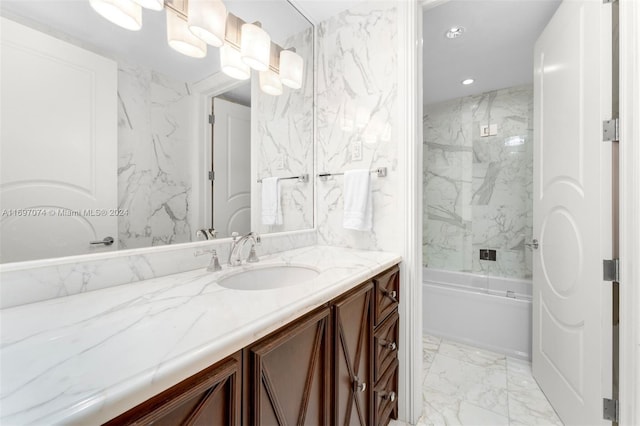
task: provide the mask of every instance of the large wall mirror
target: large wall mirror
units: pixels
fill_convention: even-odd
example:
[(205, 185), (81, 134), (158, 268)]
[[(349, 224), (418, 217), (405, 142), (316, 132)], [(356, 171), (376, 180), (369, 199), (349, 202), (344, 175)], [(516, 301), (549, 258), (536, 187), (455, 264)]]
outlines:
[[(167, 1), (163, 11), (142, 9), (140, 30), (132, 31), (118, 27), (97, 14), (87, 0), (4, 0), (0, 5), (2, 17), (1, 33), (2, 123), (0, 153), (0, 263), (5, 263), (198, 241), (214, 236), (206, 230), (216, 229), (216, 238), (229, 237), (232, 231), (266, 233), (313, 229), (313, 180), (314, 100), (313, 25), (287, 0), (224, 0), (228, 13), (247, 23), (259, 22), (278, 48), (295, 51), (304, 61), (301, 88), (282, 87), (281, 95), (267, 94), (256, 70), (247, 81), (236, 80), (221, 72), (220, 48), (207, 46), (204, 58), (187, 57), (170, 47), (167, 41), (168, 12), (188, 11), (186, 0)], [(273, 197), (279, 200), (279, 210), (274, 217)]]

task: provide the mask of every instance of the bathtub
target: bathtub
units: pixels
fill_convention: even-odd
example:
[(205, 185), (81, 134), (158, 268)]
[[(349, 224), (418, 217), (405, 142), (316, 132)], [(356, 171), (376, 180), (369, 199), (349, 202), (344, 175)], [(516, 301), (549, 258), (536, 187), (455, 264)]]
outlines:
[(530, 280), (512, 279), (424, 268), (423, 275), (423, 333), (430, 334), (523, 359), (531, 360), (532, 283)]

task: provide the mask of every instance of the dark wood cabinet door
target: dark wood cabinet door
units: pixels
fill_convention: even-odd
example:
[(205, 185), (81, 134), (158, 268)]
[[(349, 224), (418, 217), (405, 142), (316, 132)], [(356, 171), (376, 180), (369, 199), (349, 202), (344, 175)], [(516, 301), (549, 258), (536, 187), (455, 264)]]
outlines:
[(244, 372), (247, 389), (245, 415), (247, 425), (331, 425), (330, 383), (330, 308), (324, 307), (269, 336), (245, 350), (246, 366)]
[(241, 422), (241, 355), (240, 352), (200, 372), (110, 421), (105, 424), (111, 426), (120, 425), (157, 425), (161, 426), (194, 425), (239, 426)]
[(372, 305), (373, 284), (369, 282), (334, 303), (334, 401), (334, 424), (347, 426), (354, 425), (372, 425)]

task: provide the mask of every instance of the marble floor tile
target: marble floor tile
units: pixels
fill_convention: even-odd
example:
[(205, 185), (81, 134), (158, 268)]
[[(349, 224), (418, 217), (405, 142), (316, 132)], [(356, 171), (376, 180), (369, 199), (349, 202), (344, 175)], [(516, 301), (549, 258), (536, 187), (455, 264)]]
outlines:
[[(416, 426), (441, 425), (465, 425), (469, 426), (490, 425), (502, 425), (517, 426), (562, 425), (561, 421), (532, 376), (530, 362), (524, 361), (459, 343), (426, 335), (423, 339), (423, 414)], [(393, 426), (404, 426), (403, 422), (396, 422)]]
[(507, 380), (509, 411), (510, 419), (514, 422), (524, 425), (562, 425), (562, 423), (536, 382), (531, 373), (531, 366), (529, 362), (510, 358), (507, 358)]
[(434, 336), (425, 335), (423, 338), (423, 376), (422, 374), (423, 383), (432, 364), (441, 342), (440, 338)]
[(487, 367), (499, 365), (503, 366), (506, 365), (506, 359), (505, 355), (477, 348), (461, 343), (449, 341), (444, 341), (439, 345), (438, 353), (442, 355), (482, 367)]
[(429, 425), (459, 425), (494, 426), (509, 425), (509, 418), (505, 415), (501, 415), (490, 410), (483, 408), (464, 400), (455, 398), (451, 398), (435, 390), (429, 389), (423, 390), (423, 399), (424, 403), (423, 412), (423, 423)]
[(424, 389), (446, 395), (449, 399), (454, 398), (468, 402), (486, 410), (490, 410), (498, 414), (508, 416), (506, 368), (503, 364), (494, 364), (487, 366), (480, 366), (442, 355), (438, 352), (424, 382)]

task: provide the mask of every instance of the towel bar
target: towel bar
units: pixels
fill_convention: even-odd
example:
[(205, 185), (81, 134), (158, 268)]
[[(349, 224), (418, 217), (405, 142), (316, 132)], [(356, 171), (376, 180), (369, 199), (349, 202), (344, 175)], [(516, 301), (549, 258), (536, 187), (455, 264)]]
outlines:
[[(305, 174), (298, 176), (282, 177), (278, 179), (282, 180), (286, 180), (297, 179), (299, 182), (306, 183), (309, 181), (309, 176), (308, 174)], [(257, 181), (258, 183), (262, 183), (263, 179), (258, 179)]]
[[(375, 173), (379, 177), (386, 177), (387, 175), (387, 167), (381, 167), (374, 170), (371, 170), (370, 173)], [(344, 172), (334, 173), (325, 173), (327, 172), (318, 174), (318, 176), (322, 181), (326, 181), (329, 176), (344, 175)]]

